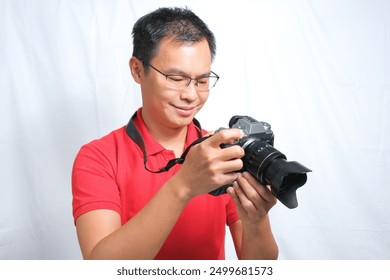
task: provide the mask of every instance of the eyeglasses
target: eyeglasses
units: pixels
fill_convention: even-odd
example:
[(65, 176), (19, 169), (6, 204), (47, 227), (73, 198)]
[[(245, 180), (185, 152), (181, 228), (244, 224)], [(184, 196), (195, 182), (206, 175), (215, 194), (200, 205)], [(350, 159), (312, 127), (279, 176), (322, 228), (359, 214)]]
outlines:
[(219, 80), (219, 76), (215, 73), (211, 71), (210, 70), (211, 75), (207, 75), (196, 78), (191, 78), (187, 76), (183, 75), (170, 74), (166, 74), (156, 68), (150, 64), (146, 63), (145, 64), (149, 66), (156, 71), (166, 77), (166, 86), (171, 89), (179, 90), (183, 90), (189, 86), (192, 80), (193, 82), (194, 80), (198, 91), (208, 91), (215, 86), (218, 80)]

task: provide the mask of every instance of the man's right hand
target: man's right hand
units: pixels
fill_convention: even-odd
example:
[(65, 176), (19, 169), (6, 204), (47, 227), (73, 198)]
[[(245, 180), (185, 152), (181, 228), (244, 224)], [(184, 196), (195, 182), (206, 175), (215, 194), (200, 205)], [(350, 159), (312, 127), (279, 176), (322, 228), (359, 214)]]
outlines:
[(223, 129), (202, 142), (192, 147), (188, 153), (182, 167), (175, 176), (170, 179), (178, 180), (178, 184), (185, 190), (185, 195), (191, 198), (197, 195), (208, 193), (219, 187), (237, 180), (237, 171), (243, 168), (243, 163), (241, 159), (244, 155), (244, 149), (237, 145), (232, 145), (222, 149), (221, 144), (233, 143), (244, 136), (243, 131), (238, 129)]

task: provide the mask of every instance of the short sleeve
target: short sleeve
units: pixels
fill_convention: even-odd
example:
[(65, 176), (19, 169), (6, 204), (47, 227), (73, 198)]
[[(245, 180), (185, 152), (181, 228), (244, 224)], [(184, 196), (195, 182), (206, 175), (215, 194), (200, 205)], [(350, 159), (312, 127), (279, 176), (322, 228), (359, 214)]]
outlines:
[(73, 209), (73, 215), (75, 223), (80, 215), (93, 210), (106, 209), (114, 210), (120, 214), (121, 212), (120, 196), (118, 187), (115, 181), (115, 171), (112, 163), (107, 155), (109, 154), (94, 146), (90, 143), (82, 147), (77, 155), (73, 166), (72, 175), (72, 189), (73, 199), (72, 203)]
[(239, 219), (238, 215), (236, 211), (236, 206), (233, 200), (230, 196), (227, 195), (227, 196), (229, 199), (227, 204), (226, 205), (226, 223), (229, 227), (231, 225)]

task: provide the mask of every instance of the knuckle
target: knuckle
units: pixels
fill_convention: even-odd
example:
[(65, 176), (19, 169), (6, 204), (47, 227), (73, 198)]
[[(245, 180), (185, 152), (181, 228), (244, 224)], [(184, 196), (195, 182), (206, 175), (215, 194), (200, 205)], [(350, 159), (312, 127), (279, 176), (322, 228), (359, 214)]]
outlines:
[(242, 202), (242, 206), (249, 211), (249, 210), (253, 210), (255, 208), (252, 202), (247, 200), (246, 200)]
[(217, 174), (213, 175), (215, 176), (212, 176), (211, 180), (213, 185), (218, 186), (216, 187), (220, 187), (226, 184), (225, 180), (224, 179), (221, 175)]
[(227, 134), (227, 129), (223, 129), (219, 131), (217, 131), (219, 132), (215, 135), (222, 139), (225, 139)]
[(247, 194), (249, 200), (254, 201), (258, 200), (259, 199), (259, 195), (258, 194), (254, 192), (251, 192)]

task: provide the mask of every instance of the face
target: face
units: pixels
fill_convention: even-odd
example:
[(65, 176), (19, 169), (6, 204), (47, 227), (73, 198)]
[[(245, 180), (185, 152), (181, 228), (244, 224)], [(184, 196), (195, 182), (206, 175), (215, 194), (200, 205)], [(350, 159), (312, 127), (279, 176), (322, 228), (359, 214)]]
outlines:
[[(175, 90), (166, 87), (166, 77), (149, 67), (148, 71), (145, 73), (142, 62), (132, 57), (133, 64), (130, 62), (134, 79), (141, 85), (143, 103), (142, 116), (147, 126), (162, 129), (180, 129), (188, 125), (207, 100), (209, 92), (205, 91), (198, 91), (194, 80), (185, 90)], [(194, 43), (182, 43), (166, 38), (161, 41), (157, 55), (150, 62), (150, 64), (165, 74), (177, 74), (195, 78), (209, 74), (211, 69), (211, 56), (209, 47), (207, 41), (203, 41)], [(134, 64), (138, 61), (138, 76), (135, 76), (133, 72)]]

